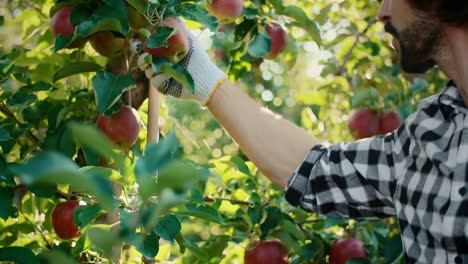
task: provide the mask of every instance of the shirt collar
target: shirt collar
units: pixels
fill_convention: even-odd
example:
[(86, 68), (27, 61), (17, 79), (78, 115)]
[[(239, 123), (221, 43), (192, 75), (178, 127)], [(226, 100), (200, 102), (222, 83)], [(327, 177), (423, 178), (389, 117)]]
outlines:
[(443, 91), (438, 97), (438, 101), (441, 107), (441, 109), (447, 117), (460, 112), (468, 113), (468, 109), (465, 107), (463, 99), (456, 85), (453, 81), (449, 81)]

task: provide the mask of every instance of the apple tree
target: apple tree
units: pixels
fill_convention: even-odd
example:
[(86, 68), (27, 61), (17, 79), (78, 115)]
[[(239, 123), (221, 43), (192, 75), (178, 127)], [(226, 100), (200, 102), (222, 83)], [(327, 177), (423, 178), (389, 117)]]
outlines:
[[(181, 23), (185, 22), (213, 59), (250, 96), (304, 128), (320, 141), (335, 143), (386, 133), (395, 129), (414, 110), (418, 100), (443, 88), (443, 76), (437, 69), (425, 76), (412, 76), (402, 73), (375, 17), (379, 4), (377, 0), (322, 0), (306, 1), (284, 0), (95, 0), (0, 0), (0, 130), (0, 261), (19, 263), (241, 263), (353, 263), (403, 263), (403, 258), (398, 223), (395, 218), (376, 220), (328, 219), (287, 205), (283, 197), (283, 191), (270, 183), (208, 112), (197, 104), (160, 96), (140, 68), (142, 50), (151, 55), (142, 59), (156, 70), (176, 79), (190, 91), (194, 89), (193, 78), (178, 63), (188, 52), (188, 40)], [(373, 122), (372, 130), (361, 122)]]

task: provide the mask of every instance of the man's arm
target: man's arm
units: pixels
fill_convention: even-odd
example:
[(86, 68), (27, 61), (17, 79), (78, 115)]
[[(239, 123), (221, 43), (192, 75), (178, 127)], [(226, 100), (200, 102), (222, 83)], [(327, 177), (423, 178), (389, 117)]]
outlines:
[(221, 85), (215, 92), (207, 106), (209, 110), (217, 120), (227, 131), (240, 147), (259, 169), (266, 176), (274, 183), (283, 189), (290, 177), (304, 159), (313, 146), (318, 143), (314, 138), (303, 129), (284, 119), (280, 116), (263, 107), (245, 94), (244, 92), (229, 81), (225, 81)]

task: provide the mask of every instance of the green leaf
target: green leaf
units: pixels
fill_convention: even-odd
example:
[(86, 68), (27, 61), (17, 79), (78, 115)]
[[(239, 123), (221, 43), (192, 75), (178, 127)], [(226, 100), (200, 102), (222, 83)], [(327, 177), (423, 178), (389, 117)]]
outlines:
[(180, 15), (187, 19), (195, 21), (209, 28), (212, 32), (216, 32), (218, 28), (219, 24), (217, 18), (213, 16), (204, 8), (196, 4), (188, 3), (183, 3), (182, 6), (183, 9)]
[[(123, 35), (127, 35), (130, 31), (128, 23), (128, 17), (127, 8), (124, 1), (115, 1), (105, 0), (106, 5), (99, 5), (96, 9), (92, 10), (92, 15), (88, 17), (83, 17), (83, 14), (77, 14), (82, 16), (74, 19), (79, 20), (79, 24), (75, 30), (76, 34), (82, 37), (88, 37), (99, 31), (109, 31), (119, 33)], [(76, 8), (74, 8), (71, 17), (72, 20)]]
[(4, 248), (0, 248), (0, 261), (9, 261), (20, 264), (39, 264), (40, 262), (39, 260), (34, 254), (31, 250), (23, 247), (6, 247)]
[(87, 206), (79, 206), (75, 209), (74, 216), (74, 221), (75, 225), (79, 227), (80, 229), (87, 226), (88, 225), (95, 219), (99, 216), (105, 213), (105, 212), (98, 203), (93, 205)]
[(92, 62), (74, 62), (72, 63), (68, 63), (63, 67), (55, 73), (54, 78), (53, 76), (53, 81), (56, 82), (61, 79), (77, 74), (85, 73), (90, 72), (95, 72), (99, 71), (103, 69), (100, 65)]
[(349, 219), (343, 218), (327, 218), (325, 219), (324, 220), (324, 228), (329, 228), (335, 226), (340, 226), (344, 227), (344, 226), (348, 225)]
[(4, 187), (0, 186), (0, 202), (1, 200), (0, 207), (0, 216), (3, 220), (7, 220), (10, 216), (13, 216), (16, 211), (16, 209), (12, 206), (14, 194), (14, 189), (9, 187)]
[(385, 259), (385, 263), (391, 263), (395, 261), (399, 256), (403, 254), (403, 252), (401, 236), (397, 235), (394, 236), (390, 238), (385, 239), (383, 247), (383, 254)]
[(177, 214), (184, 215), (192, 216), (210, 221), (216, 223), (223, 225), (225, 225), (225, 223), (221, 218), (219, 215), (217, 210), (212, 207), (208, 205), (200, 205), (188, 204), (184, 206), (184, 207), (177, 211)]
[(263, 208), (260, 206), (256, 206), (254, 207), (249, 207), (247, 211), (247, 213), (252, 223), (252, 225), (255, 225), (260, 223), (263, 217)]
[(169, 241), (172, 241), (177, 237), (181, 230), (181, 224), (178, 218), (174, 215), (167, 215), (167, 216), (160, 218), (158, 223), (155, 228), (155, 233), (162, 238)]
[(144, 15), (146, 15), (146, 11), (147, 3), (145, 0), (127, 0), (128, 3), (132, 6), (140, 13)]
[(48, 264), (78, 264), (78, 262), (64, 252), (60, 250), (54, 250), (52, 251), (47, 251), (43, 253), (40, 254), (41, 259), (46, 259)]
[(369, 259), (365, 258), (352, 258), (348, 260), (347, 259), (346, 264), (370, 264), (370, 263)]
[(131, 238), (129, 242), (144, 256), (149, 259), (154, 258), (157, 254), (159, 250), (159, 237), (155, 234), (151, 233), (149, 234), (135, 233)]
[(118, 148), (110, 142), (95, 126), (89, 125), (80, 124), (75, 122), (69, 123), (69, 128), (76, 142), (81, 145), (93, 151), (102, 155), (109, 160), (113, 160), (117, 166), (123, 166), (124, 162), (124, 158), (123, 154), (113, 150)]
[(168, 48), (168, 44), (167, 40), (173, 35), (177, 33), (177, 29), (168, 27), (160, 26), (155, 28), (155, 33), (150, 36), (147, 41), (147, 47), (150, 48), (154, 48), (163, 46)]
[(72, 41), (74, 36), (74, 34), (70, 35), (66, 37), (63, 36), (59, 34), (59, 35), (56, 36), (55, 41), (54, 48), (54, 52), (56, 52), (67, 47)]
[(66, 125), (62, 124), (56, 129), (51, 130), (51, 128), (49, 128), (46, 139), (44, 140), (44, 144), (48, 150), (53, 151), (57, 151), (65, 155), (71, 159), (76, 153), (76, 145), (74, 141), (73, 135), (71, 134), (70, 130)]
[(258, 32), (260, 33), (256, 35), (254, 39), (250, 44), (248, 49), (248, 53), (252, 56), (256, 58), (260, 58), (270, 53), (271, 47), (271, 39), (268, 33), (266, 32)]
[[(113, 195), (113, 191), (111, 183), (102, 175), (95, 172), (89, 172), (80, 170), (76, 164), (68, 158), (56, 152), (41, 152), (24, 163), (13, 167), (12, 169), (27, 186), (37, 186), (43, 184), (50, 186), (57, 184), (69, 184), (71, 187), (95, 196), (100, 201), (106, 209), (112, 209), (115, 205), (115, 201)], [(39, 187), (38, 189), (43, 189)]]
[(301, 256), (305, 259), (312, 259), (316, 257), (319, 251), (319, 249), (314, 243), (310, 243), (303, 246), (301, 252), (302, 253)]
[(261, 224), (260, 228), (262, 232), (261, 239), (262, 240), (266, 239), (266, 238), (272, 231), (272, 230), (280, 224), (283, 217), (281, 210), (277, 207), (272, 206), (265, 209), (266, 213), (267, 213), (267, 217), (263, 223)]
[(160, 72), (164, 73), (168, 76), (173, 78), (180, 83), (193, 94), (195, 89), (195, 85), (194, 81), (192, 77), (189, 73), (183, 66), (178, 64), (174, 64), (168, 60), (164, 58), (157, 59), (153, 59), (152, 64), (153, 71), (156, 73), (160, 73)]
[(375, 107), (376, 102), (378, 102), (380, 98), (380, 96), (378, 92), (375, 88), (369, 88), (371, 89), (366, 89), (358, 91), (350, 100), (351, 105), (353, 108), (364, 107)]
[(105, 71), (99, 71), (96, 75), (92, 80), (92, 81), (96, 95), (96, 99), (97, 107), (99, 113), (104, 113), (116, 103), (120, 98), (123, 93), (135, 87), (136, 83), (131, 74), (121, 75), (117, 76), (109, 72)]
[(7, 141), (13, 139), (8, 131), (8, 130), (1, 128), (0, 129), (0, 141)]
[(295, 19), (297, 23), (298, 23), (302, 26), (301, 27), (305, 29), (316, 43), (320, 46), (322, 43), (321, 33), (319, 28), (316, 22), (309, 19), (307, 15), (303, 9), (297, 6), (287, 6), (283, 8), (279, 8), (276, 10), (279, 15), (283, 15), (288, 16)]
[(89, 239), (91, 243), (94, 247), (103, 251), (104, 255), (108, 257), (112, 256), (112, 251), (113, 247), (119, 240), (119, 236), (117, 232), (111, 229), (111, 226), (107, 225), (94, 225), (87, 230), (86, 235)]
[(413, 82), (410, 88), (410, 94), (414, 94), (413, 95), (427, 90), (429, 87), (429, 86), (428, 82), (424, 79), (420, 78), (416, 78)]

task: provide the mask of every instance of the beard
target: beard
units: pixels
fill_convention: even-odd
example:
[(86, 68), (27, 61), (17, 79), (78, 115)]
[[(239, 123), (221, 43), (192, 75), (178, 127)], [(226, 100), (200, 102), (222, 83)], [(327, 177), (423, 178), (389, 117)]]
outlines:
[(420, 19), (415, 22), (400, 32), (388, 21), (385, 25), (385, 31), (393, 35), (398, 40), (400, 48), (400, 62), (404, 72), (418, 74), (424, 73), (436, 65), (435, 57), (441, 47), (440, 43), (441, 43), (442, 34), (440, 28), (436, 23), (432, 22), (428, 19)]

